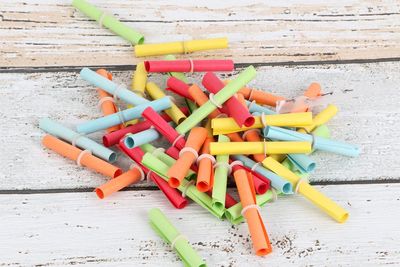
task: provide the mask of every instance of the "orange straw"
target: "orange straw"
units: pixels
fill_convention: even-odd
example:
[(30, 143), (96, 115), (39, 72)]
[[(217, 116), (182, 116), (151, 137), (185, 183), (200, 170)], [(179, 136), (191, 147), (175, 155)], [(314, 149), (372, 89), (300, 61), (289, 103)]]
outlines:
[(85, 166), (102, 174), (109, 177), (114, 178), (118, 176), (122, 173), (121, 169), (115, 166), (92, 155), (87, 150), (83, 151), (63, 141), (62, 141), (51, 135), (45, 135), (42, 140), (43, 145), (59, 154), (72, 160), (77, 161), (78, 165)]
[[(310, 85), (304, 93), (303, 95), (311, 99), (314, 99), (321, 95), (321, 93), (322, 93), (320, 84), (316, 83), (311, 83)], [(295, 108), (291, 111), (292, 113), (301, 112), (305, 112), (310, 111), (309, 106), (307, 105), (300, 105), (299, 107)]]
[[(200, 106), (207, 102), (208, 102), (209, 99), (207, 95), (195, 84), (194, 84), (189, 87), (188, 91), (197, 105)], [(207, 116), (210, 118), (216, 118), (218, 115), (222, 114), (217, 110), (219, 109), (215, 109), (215, 110)]]
[[(252, 142), (260, 142), (261, 140), (259, 133), (259, 129), (252, 129), (245, 131), (242, 136), (242, 137), (245, 141)], [(258, 162), (262, 162), (265, 158), (265, 155), (263, 154), (254, 154), (253, 156), (254, 160)]]
[[(113, 101), (112, 96), (105, 91), (100, 88), (96, 88), (99, 95), (101, 103), (101, 109), (104, 116), (116, 113), (117, 109)], [(95, 72), (102, 76), (109, 79), (110, 80), (112, 80), (112, 74), (108, 72), (104, 69), (100, 69)], [(120, 129), (120, 125), (110, 127), (106, 129), (107, 133), (109, 133)]]
[(237, 187), (241, 203), (243, 208), (242, 213), (243, 217), (246, 219), (256, 255), (261, 256), (266, 255), (272, 252), (272, 248), (269, 239), (268, 235), (261, 217), (256, 202), (255, 191), (253, 181), (252, 174), (236, 166), (236, 169), (234, 166), (234, 177)]
[(169, 178), (168, 182), (170, 186), (174, 188), (178, 188), (186, 175), (191, 166), (195, 161), (197, 159), (197, 155), (207, 136), (207, 130), (202, 127), (194, 127), (190, 132), (188, 137), (184, 148), (180, 152), (179, 157), (175, 163), (171, 167), (168, 171), (167, 175)]
[(137, 168), (141, 167), (137, 166), (113, 179), (110, 180), (106, 183), (96, 188), (95, 191), (97, 195), (100, 199), (102, 199), (132, 184), (136, 183), (140, 181), (144, 178), (144, 174)]
[[(212, 187), (213, 185), (214, 171), (213, 164), (216, 162), (210, 159), (214, 157), (209, 154), (210, 152), (209, 147), (209, 143), (214, 141), (213, 137), (209, 135), (206, 139), (202, 148), (202, 153), (198, 162), (198, 170), (196, 186), (199, 191), (201, 192), (205, 192), (209, 191)], [(206, 156), (202, 156), (203, 155), (208, 155)]]

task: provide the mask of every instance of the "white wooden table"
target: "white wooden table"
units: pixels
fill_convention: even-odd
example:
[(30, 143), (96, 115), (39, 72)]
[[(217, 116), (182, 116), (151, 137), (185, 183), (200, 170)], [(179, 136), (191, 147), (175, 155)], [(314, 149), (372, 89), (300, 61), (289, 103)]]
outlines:
[[(154, 187), (141, 183), (100, 202), (93, 192), (93, 188), (105, 182), (105, 178), (77, 166), (72, 162), (42, 148), (39, 140), (43, 134), (38, 128), (38, 119), (49, 116), (71, 126), (101, 116), (96, 108), (97, 96), (93, 88), (79, 78), (78, 73), (83, 66), (104, 67), (113, 72), (116, 81), (128, 84), (138, 59), (134, 58), (132, 48), (127, 42), (104, 29), (71, 7), (70, 1), (57, 0), (8, 1), (2, 0), (0, 4), (0, 123), (0, 266), (78, 266), (87, 264), (103, 266), (181, 266), (181, 262), (173, 251), (156, 236), (148, 225), (146, 211), (152, 207), (160, 207), (189, 239), (194, 247), (210, 266), (282, 266), (286, 264), (297, 266), (355, 266), (400, 265), (400, 140), (397, 135), (400, 128), (400, 3), (396, 1), (313, 1), (306, 4), (299, 1), (195, 1), (110, 1), (92, 1), (143, 33), (149, 42), (228, 36), (231, 49), (193, 54), (199, 58), (233, 58), (240, 68), (254, 63), (259, 73), (252, 86), (290, 97), (297, 96), (313, 81), (318, 81), (326, 92), (334, 92), (329, 100), (339, 106), (340, 112), (329, 124), (334, 138), (362, 146), (363, 154), (358, 158), (347, 158), (324, 153), (316, 153), (317, 169), (310, 179), (316, 187), (350, 211), (349, 221), (342, 225), (334, 222), (300, 196), (284, 197), (262, 209), (262, 214), (273, 245), (274, 252), (266, 257), (254, 257), (246, 225), (232, 226), (226, 221), (219, 221), (195, 204), (191, 204), (183, 210), (175, 210)], [(153, 75), (149, 78), (163, 86), (166, 77)], [(124, 160), (120, 165), (126, 169), (129, 160)]]

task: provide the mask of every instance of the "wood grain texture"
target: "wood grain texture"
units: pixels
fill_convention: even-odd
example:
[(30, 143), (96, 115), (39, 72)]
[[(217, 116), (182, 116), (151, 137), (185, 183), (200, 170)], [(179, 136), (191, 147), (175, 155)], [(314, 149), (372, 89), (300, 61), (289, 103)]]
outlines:
[[(339, 181), (399, 179), (400, 167), (398, 156), (400, 152), (400, 141), (395, 133), (400, 129), (400, 115), (399, 102), (400, 96), (398, 71), (400, 63), (376, 63), (370, 64), (270, 67), (259, 67), (257, 77), (251, 84), (258, 88), (289, 97), (299, 96), (312, 81), (320, 81), (324, 92), (332, 92), (332, 96), (326, 96), (325, 103), (335, 103), (339, 108), (339, 114), (328, 124), (335, 139), (359, 145), (363, 151), (359, 158), (350, 158), (319, 152), (313, 156), (317, 163), (317, 169), (311, 177), (311, 181)], [(0, 106), (2, 121), (8, 126), (0, 128), (0, 145), (4, 152), (0, 154), (0, 170), (1, 190), (28, 189), (77, 188), (95, 187), (105, 182), (106, 178), (79, 167), (73, 162), (43, 148), (39, 142), (43, 133), (38, 127), (38, 120), (46, 116), (72, 127), (81, 122), (97, 118), (102, 115), (97, 108), (97, 94), (94, 88), (80, 78), (78, 73), (64, 72), (48, 73), (17, 74), (7, 73), (0, 74), (0, 79), (3, 83), (2, 98), (6, 100)], [(115, 82), (130, 84), (131, 71), (114, 72)], [(152, 75), (149, 79), (163, 87), (165, 83), (165, 75)], [(120, 166), (126, 169), (129, 165), (128, 159), (121, 157)], [(91, 135), (95, 140), (101, 140), (101, 132)], [(193, 75), (192, 80), (198, 82), (199, 76)]]
[[(108, 1), (102, 0), (92, 2), (144, 34), (148, 43), (227, 36), (230, 41), (230, 49), (225, 50), (197, 53), (191, 57), (233, 58), (237, 63), (276, 62), (289, 62), (396, 58), (400, 58), (400, 5), (398, 1), (310, 1), (306, 3), (299, 1), (282, 2), (248, 1), (196, 1), (196, 5), (189, 1), (177, 0), (167, 2), (158, 0), (149, 5), (147, 1)], [(38, 0), (34, 1), (4, 1), (0, 6), (0, 67), (54, 66), (121, 65), (137, 64), (138, 60), (133, 56), (133, 49), (129, 43), (105, 29), (100, 28), (96, 22), (92, 21), (71, 6), (71, 1), (61, 0)]]
[(292, 266), (374, 266), (389, 264), (395, 266), (400, 264), (400, 250), (398, 246), (400, 235), (396, 213), (400, 202), (400, 184), (394, 185), (340, 185), (320, 187), (320, 189), (349, 210), (351, 215), (348, 222), (344, 224), (337, 224), (299, 196), (282, 198), (262, 209), (262, 215), (268, 229), (273, 247), (273, 253), (265, 257), (258, 257), (254, 255), (246, 224), (232, 226), (226, 221), (221, 222), (195, 204), (191, 204), (182, 211), (171, 208), (160, 192), (139, 191), (133, 192), (121, 192), (110, 198), (103, 201), (97, 200), (93, 193), (79, 193), (23, 195), (0, 195), (0, 220), (2, 224), (0, 238), (7, 242), (0, 242), (0, 266), (57, 266), (95, 264), (103, 266), (182, 266), (176, 254), (148, 226), (147, 211), (153, 207), (160, 207), (181, 232), (186, 235), (201, 257), (205, 259), (209, 266)]

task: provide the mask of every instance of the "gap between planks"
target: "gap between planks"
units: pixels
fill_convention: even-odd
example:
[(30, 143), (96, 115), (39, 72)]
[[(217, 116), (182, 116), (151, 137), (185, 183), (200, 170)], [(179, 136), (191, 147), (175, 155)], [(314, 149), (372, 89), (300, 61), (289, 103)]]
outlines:
[[(251, 65), (255, 67), (263, 67), (286, 66), (302, 66), (325, 65), (334, 65), (357, 64), (382, 63), (383, 62), (400, 62), (400, 57), (393, 57), (391, 58), (361, 59), (341, 60), (333, 60), (311, 61), (294, 61), (276, 62), (254, 63), (235, 63), (235, 68), (244, 68)], [(107, 68), (108, 71), (130, 71), (136, 69), (136, 65), (90, 65), (85, 66), (48, 66), (32, 67), (28, 66), (22, 67), (10, 67), (0, 66), (0, 73), (35, 73), (68, 72), (80, 71), (82, 68), (86, 67), (95, 69), (102, 68)], [(148, 60), (148, 59), (143, 58), (143, 61)]]
[[(83, 188), (65, 188), (43, 189), (33, 189), (11, 190), (0, 190), (0, 195), (14, 195), (22, 194), (20, 195), (41, 194), (50, 194), (73, 193), (81, 193), (94, 192), (95, 188), (91, 187), (85, 187)], [(391, 179), (373, 180), (365, 180), (343, 181), (324, 181), (310, 182), (311, 185), (316, 186), (342, 185), (369, 185), (392, 184), (400, 184), (400, 177), (398, 178)], [(128, 187), (124, 188), (119, 191), (157, 191), (159, 190), (157, 186), (153, 185), (148, 186), (144, 185), (137, 185), (134, 187)], [(228, 188), (235, 188), (234, 184), (232, 183), (228, 185)]]

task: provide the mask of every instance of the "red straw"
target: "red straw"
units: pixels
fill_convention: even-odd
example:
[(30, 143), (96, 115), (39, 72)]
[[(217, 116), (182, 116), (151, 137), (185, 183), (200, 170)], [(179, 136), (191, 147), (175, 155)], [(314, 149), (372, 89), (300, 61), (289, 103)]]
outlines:
[(234, 64), (232, 60), (175, 60), (171, 61), (167, 60), (162, 60), (158, 61), (143, 61), (147, 72), (196, 72), (219, 71), (232, 71), (234, 68)]
[[(255, 121), (254, 117), (250, 113), (247, 108), (243, 106), (239, 100), (234, 96), (233, 96), (227, 100), (224, 105), (226, 105), (230, 117), (234, 118), (234, 119), (240, 127), (241, 126), (245, 125), (247, 128), (253, 125)], [(218, 93), (221, 89), (225, 87), (224, 83), (212, 72), (207, 72), (204, 76), (202, 82), (203, 86), (209, 91), (214, 94)]]
[[(152, 125), (151, 122), (147, 121), (142, 121), (144, 122), (139, 122), (122, 129), (109, 133), (105, 134), (103, 137), (103, 144), (107, 147), (114, 146), (112, 145), (118, 144), (118, 143), (122, 137), (123, 138), (126, 134), (131, 133), (133, 134), (139, 132), (149, 129)], [(168, 115), (164, 114), (160, 115), (164, 120), (168, 122), (172, 120), (171, 119)], [(188, 108), (184, 107), (185, 108), (180, 108), (182, 112), (186, 115), (189, 113)]]
[[(156, 174), (153, 172), (149, 175), (152, 180), (164, 194), (173, 206), (178, 209), (182, 209), (187, 205), (188, 201), (183, 197), (179, 191), (169, 186), (167, 182)], [(141, 164), (144, 153), (139, 146), (132, 149), (128, 149), (124, 144), (123, 140), (121, 140), (118, 147), (122, 151), (139, 165), (145, 173), (147, 175), (150, 170)]]
[(167, 81), (167, 86), (170, 87), (165, 89), (173, 92), (175, 92), (174, 93), (191, 100), (194, 101), (194, 100), (190, 94), (189, 93), (188, 88), (189, 90), (189, 85), (182, 81), (174, 77), (170, 77)]
[(160, 133), (174, 146), (180, 150), (184, 147), (185, 143), (185, 141), (184, 136), (179, 134), (171, 125), (169, 125), (167, 121), (162, 118), (152, 107), (148, 107), (142, 112), (142, 116), (154, 126), (156, 130)]

